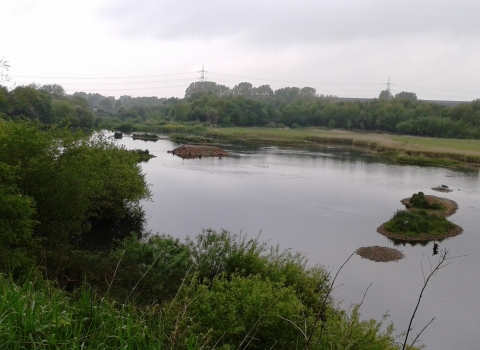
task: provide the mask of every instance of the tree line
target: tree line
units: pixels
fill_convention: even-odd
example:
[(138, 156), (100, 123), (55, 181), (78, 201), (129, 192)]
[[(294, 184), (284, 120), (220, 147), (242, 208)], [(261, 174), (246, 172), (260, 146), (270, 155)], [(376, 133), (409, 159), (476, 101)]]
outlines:
[(455, 138), (480, 138), (480, 100), (453, 106), (445, 106), (435, 103), (418, 100), (415, 93), (401, 92), (393, 96), (386, 89), (380, 93), (379, 98), (368, 101), (342, 101), (333, 96), (318, 96), (313, 88), (285, 88), (274, 91), (264, 86), (258, 88), (269, 93), (261, 96), (247, 83), (241, 83), (234, 88), (231, 93), (224, 93), (225, 88), (210, 82), (203, 84), (199, 82), (190, 85), (183, 100), (170, 109), (169, 116), (177, 121), (199, 121), (221, 126), (271, 126), (306, 127), (310, 126), (354, 130), (377, 131), (410, 135)]
[(159, 125), (171, 122), (198, 122), (219, 127), (236, 126), (309, 127), (340, 128), (350, 130), (396, 133), (407, 135), (452, 138), (480, 138), (480, 100), (449, 106), (418, 100), (414, 92), (401, 92), (394, 96), (387, 90), (380, 92), (379, 98), (366, 101), (344, 101), (334, 96), (318, 95), (313, 87), (289, 87), (273, 90), (267, 85), (256, 87), (246, 82), (240, 83), (231, 88), (211, 82), (194, 82), (187, 88), (184, 99), (174, 98), (138, 97), (122, 96), (116, 100), (113, 96), (78, 92), (68, 96), (60, 85), (39, 85), (20, 86), (10, 91), (4, 87), (0, 87), (0, 116), (7, 118), (16, 118), (21, 115), (30, 120), (37, 120), (45, 124), (63, 123), (75, 127), (84, 127), (114, 125), (125, 123)]

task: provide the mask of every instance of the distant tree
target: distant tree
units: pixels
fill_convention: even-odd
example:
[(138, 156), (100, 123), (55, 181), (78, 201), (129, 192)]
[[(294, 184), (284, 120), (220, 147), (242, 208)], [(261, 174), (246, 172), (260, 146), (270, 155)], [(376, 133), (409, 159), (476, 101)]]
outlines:
[(302, 96), (311, 97), (315, 97), (316, 95), (316, 89), (309, 87), (305, 87), (300, 90), (300, 95)]
[(251, 83), (245, 82), (243, 82), (238, 84), (233, 87), (230, 92), (232, 96), (239, 96), (248, 97), (252, 95), (252, 93), (253, 87)]
[(53, 97), (57, 98), (57, 99), (65, 96), (66, 95), (66, 91), (65, 90), (61, 85), (56, 84), (52, 84), (50, 85), (42, 85), (40, 89), (49, 93)]
[(379, 96), (380, 101), (381, 100), (389, 100), (393, 98), (393, 97), (390, 91), (388, 90), (382, 90)]
[(269, 85), (262, 85), (258, 87), (252, 89), (252, 96), (271, 96), (273, 95), (273, 91)]
[(274, 95), (282, 99), (286, 102), (288, 103), (292, 101), (294, 99), (299, 96), (300, 92), (300, 89), (296, 87), (285, 87), (287, 88), (283, 88), (276, 90), (275, 89)]
[(413, 102), (417, 101), (417, 97), (416, 93), (411, 92), (407, 92), (403, 91), (399, 93), (398, 93), (395, 95), (395, 99), (399, 99), (408, 100)]
[(105, 98), (100, 102), (99, 107), (100, 107), (108, 111), (109, 111), (113, 110), (114, 104), (114, 103), (111, 98)]
[(118, 110), (122, 105), (122, 103), (120, 99), (116, 100), (114, 107), (114, 108), (117, 112), (118, 114)]
[(185, 98), (193, 98), (198, 97), (205, 94), (212, 94), (219, 97), (226, 96), (230, 93), (230, 89), (226, 86), (218, 84), (214, 82), (206, 81), (202, 82), (192, 82), (185, 92)]

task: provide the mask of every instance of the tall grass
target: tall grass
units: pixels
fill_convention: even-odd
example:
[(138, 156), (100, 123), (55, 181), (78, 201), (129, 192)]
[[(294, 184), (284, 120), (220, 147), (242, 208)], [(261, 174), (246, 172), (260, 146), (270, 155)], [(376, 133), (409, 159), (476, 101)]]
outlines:
[(162, 336), (159, 326), (161, 322), (161, 313), (157, 313), (154, 307), (146, 307), (141, 310), (129, 305), (121, 305), (104, 299), (96, 298), (93, 291), (85, 287), (81, 288), (75, 296), (68, 295), (62, 291), (50, 286), (37, 286), (32, 282), (26, 283), (22, 286), (18, 286), (4, 276), (0, 276), (0, 289), (3, 295), (0, 304), (0, 349), (142, 349), (159, 348), (159, 341)]

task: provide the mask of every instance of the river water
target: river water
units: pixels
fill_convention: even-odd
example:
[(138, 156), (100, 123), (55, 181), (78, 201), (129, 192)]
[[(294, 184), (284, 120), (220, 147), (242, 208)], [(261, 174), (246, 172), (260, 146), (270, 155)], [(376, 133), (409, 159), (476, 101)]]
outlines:
[[(380, 263), (361, 258), (355, 254), (341, 271), (335, 285), (334, 295), (342, 307), (346, 308), (361, 301), (365, 292), (369, 288), (360, 310), (363, 319), (375, 318), (379, 320), (388, 312), (398, 334), (406, 330), (423, 284), (422, 266), (427, 275), (431, 265), (438, 263), (438, 256), (432, 256), (433, 242), (426, 245), (397, 245), (375, 231), (378, 226), (391, 218), (395, 211), (404, 208), (399, 201), (419, 191), (457, 201), (460, 209), (449, 219), (465, 229), (461, 235), (440, 242), (440, 249), (448, 249), (453, 259), (430, 280), (413, 323), (411, 335), (415, 336), (431, 319), (436, 318), (420, 337), (428, 349), (444, 350), (457, 349), (480, 349), (480, 228), (480, 177), (478, 172), (461, 172), (438, 168), (396, 165), (352, 148), (322, 146), (302, 149), (230, 144), (221, 146), (232, 153), (232, 157), (185, 160), (166, 153), (179, 145), (165, 139), (154, 142), (147, 142), (124, 137), (119, 143), (129, 148), (149, 149), (157, 157), (141, 164), (153, 194), (153, 200), (143, 203), (148, 219), (148, 228), (154, 232), (165, 233), (181, 239), (198, 234), (205, 228), (226, 229), (232, 232), (243, 232), (254, 238), (260, 233), (261, 240), (306, 254), (310, 264), (321, 264), (334, 274), (347, 258), (359, 247), (377, 245), (400, 249), (407, 257), (397, 262)], [(450, 193), (439, 193), (430, 189), (443, 184), (447, 185), (454, 191)]]

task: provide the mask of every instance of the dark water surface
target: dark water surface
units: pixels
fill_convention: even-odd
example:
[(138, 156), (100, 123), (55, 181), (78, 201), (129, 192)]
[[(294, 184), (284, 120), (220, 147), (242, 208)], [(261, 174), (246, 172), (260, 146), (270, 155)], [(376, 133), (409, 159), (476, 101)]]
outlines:
[[(232, 157), (185, 160), (166, 153), (179, 145), (167, 140), (148, 142), (124, 138), (118, 142), (129, 148), (149, 149), (157, 157), (142, 165), (153, 194), (153, 201), (144, 203), (149, 229), (183, 239), (188, 235), (195, 236), (204, 228), (225, 229), (235, 232), (241, 231), (254, 238), (261, 231), (261, 239), (306, 254), (311, 264), (322, 264), (334, 273), (358, 247), (376, 245), (398, 248), (407, 257), (399, 262), (376, 263), (354, 255), (341, 272), (336, 283), (335, 296), (344, 308), (361, 301), (364, 293), (372, 283), (361, 308), (362, 317), (380, 319), (388, 311), (398, 333), (405, 331), (423, 285), (422, 264), (425, 271), (429, 272), (429, 258), (434, 265), (438, 260), (438, 256), (432, 257), (433, 244), (395, 246), (392, 241), (376, 232), (376, 228), (391, 217), (396, 210), (404, 208), (399, 201), (419, 191), (451, 199), (458, 203), (460, 209), (449, 219), (465, 229), (461, 235), (442, 241), (439, 249), (449, 249), (452, 256), (469, 255), (454, 259), (433, 278), (427, 288), (414, 321), (412, 335), (416, 335), (432, 318), (436, 318), (420, 337), (428, 349), (480, 349), (480, 178), (478, 172), (459, 172), (437, 168), (395, 165), (353, 149), (337, 147), (320, 147), (312, 149), (292, 149), (272, 147), (225, 145)], [(446, 184), (455, 191), (449, 193), (438, 193), (429, 188)]]

